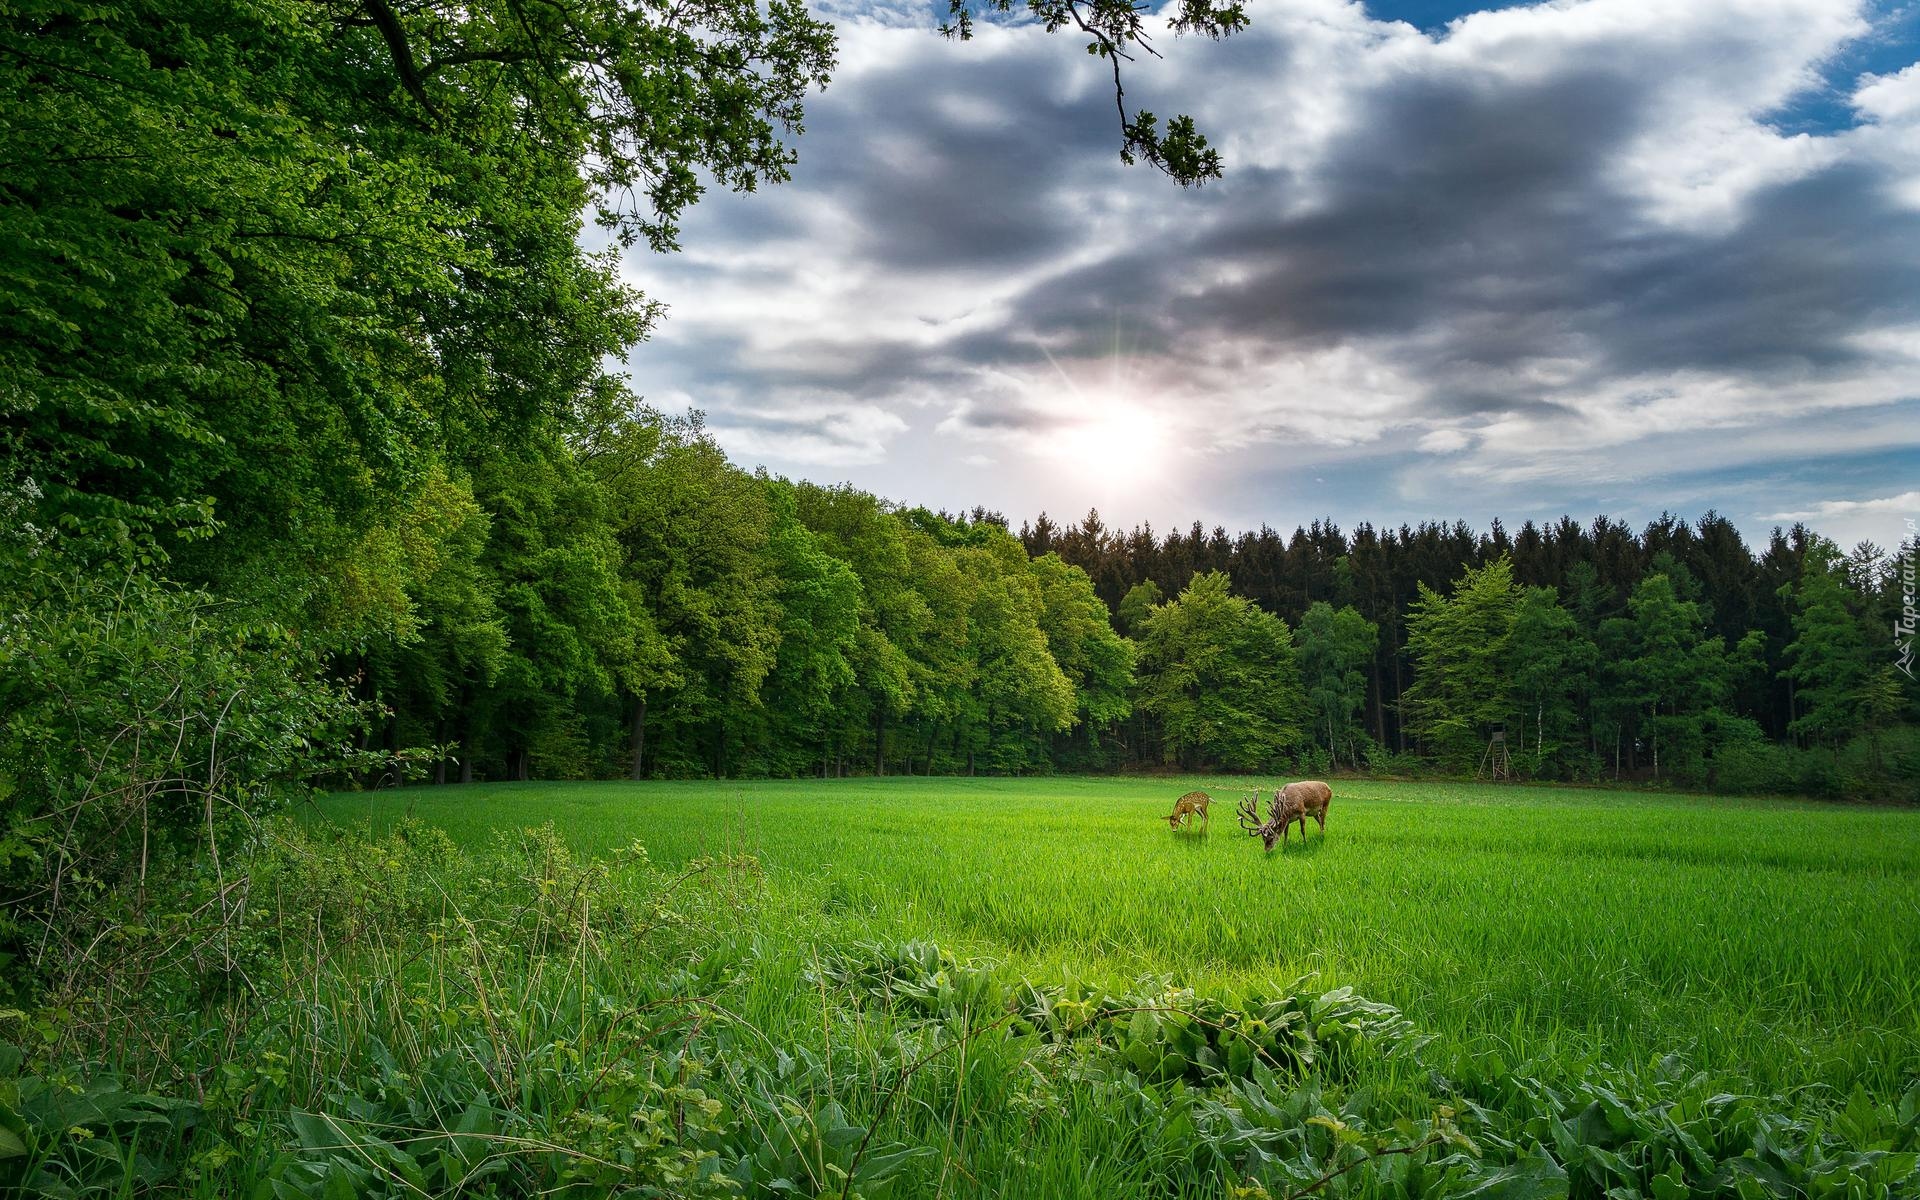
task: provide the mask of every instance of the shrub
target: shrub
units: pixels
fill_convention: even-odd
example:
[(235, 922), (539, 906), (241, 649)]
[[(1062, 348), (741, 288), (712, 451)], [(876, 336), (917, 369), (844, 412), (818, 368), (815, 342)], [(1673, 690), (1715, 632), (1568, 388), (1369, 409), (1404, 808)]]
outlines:
[(1920, 727), (1904, 726), (1859, 734), (1840, 751), (1837, 767), (1839, 790), (1847, 797), (1853, 799), (1898, 801), (1908, 803), (1920, 802)]
[[(112, 977), (115, 969), (97, 957), (123, 948), (148, 958), (152, 950), (101, 933), (142, 925), (155, 885), (173, 874), (205, 874), (211, 881), (194, 916), (183, 952), (209, 950), (248, 901), (245, 875), (230, 868), (255, 819), (299, 796), (315, 772), (359, 763), (350, 737), (366, 710), (341, 685), (324, 681), (318, 659), (287, 630), (201, 593), (132, 576), (116, 585), (75, 577), (44, 563), (7, 581), (0, 604), (0, 812), (0, 953), (25, 958), (34, 978), (61, 989)], [(218, 949), (198, 965), (215, 973), (230, 965)]]

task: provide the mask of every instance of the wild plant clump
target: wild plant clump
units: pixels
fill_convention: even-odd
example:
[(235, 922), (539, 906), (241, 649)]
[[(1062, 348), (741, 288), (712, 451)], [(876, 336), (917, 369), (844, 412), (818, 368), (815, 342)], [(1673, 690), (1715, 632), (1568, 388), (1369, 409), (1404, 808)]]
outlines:
[(324, 681), (319, 655), (284, 626), (202, 592), (129, 575), (118, 584), (42, 564), (8, 574), (0, 592), (0, 766), (0, 1000), (38, 999), (74, 1011), (108, 1012), (157, 985), (156, 972), (185, 974), (204, 990), (239, 987), (235, 940), (252, 899), (246, 863), (263, 818), (310, 794), (315, 777), (390, 760), (356, 745), (356, 730), (372, 709), (342, 684)]
[[(184, 987), (178, 972), (156, 971), (146, 994), (118, 993), (111, 1023), (56, 1009), (5, 1013), (0, 1054), (0, 1195), (186, 1194), (395, 1195), (736, 1194), (720, 1168), (751, 1154), (706, 1077), (735, 1036), (702, 998), (716, 968), (692, 945), (717, 946), (758, 888), (751, 861), (695, 861), (671, 876), (652, 870), (638, 846), (607, 861), (577, 859), (550, 826), (502, 834), (481, 854), (461, 852), (440, 831), (407, 822), (380, 836), (279, 822), (270, 823), (243, 862), (255, 900), (230, 934), (240, 987), (205, 996)], [(139, 1039), (103, 1038), (106, 1029), (144, 1029)]]

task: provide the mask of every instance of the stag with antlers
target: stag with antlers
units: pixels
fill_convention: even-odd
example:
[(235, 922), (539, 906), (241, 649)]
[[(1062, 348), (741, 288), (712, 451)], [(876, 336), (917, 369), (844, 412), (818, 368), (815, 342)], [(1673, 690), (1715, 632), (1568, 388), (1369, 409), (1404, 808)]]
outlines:
[(1310, 814), (1315, 818), (1324, 836), (1326, 811), (1331, 797), (1331, 788), (1323, 782), (1304, 781), (1276, 790), (1266, 822), (1261, 822), (1258, 813), (1258, 790), (1242, 800), (1237, 809), (1240, 826), (1250, 835), (1261, 837), (1266, 850), (1271, 851), (1278, 840), (1284, 848), (1292, 824), (1299, 822), (1304, 843), (1306, 836), (1305, 818)]

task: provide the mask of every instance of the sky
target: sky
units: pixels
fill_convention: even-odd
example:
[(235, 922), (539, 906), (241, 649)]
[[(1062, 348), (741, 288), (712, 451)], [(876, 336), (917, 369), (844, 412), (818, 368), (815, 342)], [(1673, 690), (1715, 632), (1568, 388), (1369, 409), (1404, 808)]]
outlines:
[(970, 44), (941, 40), (927, 7), (903, 1), (815, 0), (839, 30), (839, 69), (810, 104), (791, 181), (747, 195), (711, 193), (685, 222), (679, 254), (629, 253), (622, 270), (669, 313), (626, 365), (635, 390), (657, 409), (698, 408), (736, 463), (824, 483), (846, 481), (904, 503), (1075, 521), (1096, 506), (1109, 526), (1291, 528), (1324, 515), (1339, 524), (1547, 519), (1723, 513), (1754, 538), (1799, 519), (1841, 542), (1898, 546), (1920, 500), (1920, 0), (1571, 0), (1480, 9), (1442, 0), (1247, 0), (1252, 27), (1224, 41), (1159, 36), (1164, 58), (1135, 63), (1125, 76), (1130, 106), (1192, 115), (1226, 157), (1225, 178), (1193, 190), (1121, 161), (1111, 81), (1076, 39), (1019, 22), (981, 28)]

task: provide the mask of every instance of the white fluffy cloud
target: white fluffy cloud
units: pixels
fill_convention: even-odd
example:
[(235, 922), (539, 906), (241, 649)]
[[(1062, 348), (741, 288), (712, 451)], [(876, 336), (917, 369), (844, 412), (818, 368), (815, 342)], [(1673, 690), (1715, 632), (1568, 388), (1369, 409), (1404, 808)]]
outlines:
[(1862, 513), (1888, 513), (1920, 517), (1920, 489), (1893, 496), (1859, 500), (1826, 500), (1804, 510), (1771, 514), (1771, 520), (1807, 520)]

